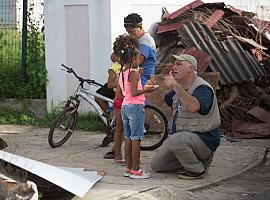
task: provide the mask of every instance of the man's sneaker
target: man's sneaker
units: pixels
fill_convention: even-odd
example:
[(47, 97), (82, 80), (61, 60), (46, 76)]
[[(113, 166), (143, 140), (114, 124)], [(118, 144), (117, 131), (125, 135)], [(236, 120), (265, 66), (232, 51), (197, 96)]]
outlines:
[(193, 172), (187, 171), (185, 173), (181, 174), (180, 174), (177, 176), (181, 179), (189, 180), (198, 179), (204, 178), (203, 177), (207, 174), (206, 171), (204, 171), (200, 173)]
[(143, 171), (145, 170), (139, 169), (138, 171), (132, 170), (130, 171), (130, 175), (129, 177), (133, 179), (146, 179), (150, 178), (151, 174), (150, 176), (150, 173)]
[(123, 174), (124, 177), (130, 177), (130, 175), (131, 169), (126, 168), (126, 170)]
[(183, 174), (187, 172), (184, 168), (180, 168), (180, 169), (173, 171), (177, 174)]
[(201, 161), (204, 166), (206, 173), (208, 173), (210, 166), (213, 158), (212, 154), (209, 158), (202, 160)]

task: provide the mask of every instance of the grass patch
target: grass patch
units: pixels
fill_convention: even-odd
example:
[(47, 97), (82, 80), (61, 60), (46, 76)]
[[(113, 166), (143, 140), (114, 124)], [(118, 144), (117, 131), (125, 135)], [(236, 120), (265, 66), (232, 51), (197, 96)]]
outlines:
[(24, 125), (28, 125), (32, 126), (36, 124), (37, 122), (37, 120), (32, 113), (25, 111), (20, 112), (12, 110), (13, 109), (5, 108), (0, 108), (0, 124), (9, 124)]
[(78, 117), (77, 126), (76, 124), (76, 129), (80, 129), (88, 131), (105, 131), (104, 123), (102, 122), (100, 118), (97, 114), (93, 113), (90, 112), (90, 113), (83, 115), (79, 115)]
[[(14, 110), (9, 108), (1, 107), (0, 108), (0, 124), (10, 124), (19, 125), (34, 126), (38, 127), (49, 128), (56, 117), (58, 113), (51, 113), (46, 115), (44, 119), (36, 118), (33, 113), (27, 110), (17, 111)], [(78, 129), (88, 131), (105, 131), (105, 128), (103, 123), (97, 114), (89, 112), (88, 114), (80, 115), (79, 116), (77, 122), (76, 129)]]

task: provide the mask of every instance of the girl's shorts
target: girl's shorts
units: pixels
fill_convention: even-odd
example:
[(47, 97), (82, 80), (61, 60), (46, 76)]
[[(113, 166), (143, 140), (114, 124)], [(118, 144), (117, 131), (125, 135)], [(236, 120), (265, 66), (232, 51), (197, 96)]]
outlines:
[(124, 134), (126, 139), (132, 139), (130, 140), (139, 139), (143, 139), (144, 135), (144, 121), (145, 117), (144, 106), (143, 104), (131, 104), (127, 105), (122, 105), (122, 110), (121, 108), (122, 114), (123, 124), (124, 130)]

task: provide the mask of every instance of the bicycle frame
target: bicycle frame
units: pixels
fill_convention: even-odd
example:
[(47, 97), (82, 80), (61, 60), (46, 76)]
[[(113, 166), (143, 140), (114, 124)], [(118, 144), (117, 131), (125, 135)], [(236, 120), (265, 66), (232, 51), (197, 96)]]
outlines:
[[(102, 99), (110, 103), (111, 103), (115, 102), (111, 99), (99, 94), (95, 92), (93, 92), (89, 89), (86, 89), (79, 85), (74, 95), (72, 96), (78, 96), (80, 97), (90, 104), (98, 114), (103, 122), (107, 125), (107, 119), (104, 114), (104, 112), (101, 108), (93, 98), (93, 97), (97, 97)], [(114, 120), (114, 117), (113, 116), (112, 122), (110, 124), (111, 126)]]

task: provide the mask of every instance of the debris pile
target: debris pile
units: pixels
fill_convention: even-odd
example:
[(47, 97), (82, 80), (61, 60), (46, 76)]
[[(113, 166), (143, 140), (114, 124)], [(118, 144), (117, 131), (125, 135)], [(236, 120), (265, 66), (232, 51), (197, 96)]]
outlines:
[[(165, 8), (160, 22), (157, 24), (154, 36), (158, 48), (157, 57), (157, 73), (166, 74), (171, 67), (169, 63), (169, 55), (187, 53), (192, 55), (197, 58), (198, 62), (199, 74), (207, 79), (209, 73), (215, 73), (218, 78), (218, 84), (213, 86), (217, 89), (217, 93), (222, 120), (222, 125), (223, 133), (228, 134), (234, 132), (245, 134), (246, 129), (240, 127), (242, 123), (252, 121), (251, 127), (258, 126), (254, 122), (260, 123), (261, 119), (249, 114), (249, 110), (256, 106), (260, 106), (267, 114), (270, 109), (270, 48), (270, 22), (257, 19), (254, 13), (242, 11), (231, 6), (228, 6), (223, 3), (205, 3), (199, 0), (197, 0), (169, 14)], [(247, 132), (259, 133), (261, 130), (254, 128), (250, 128)], [(262, 121), (268, 125), (269, 122)]]
[(5, 199), (18, 200), (22, 199), (23, 200), (38, 200), (38, 192), (36, 184), (30, 181), (28, 181), (25, 183), (17, 183), (17, 182), (6, 177), (0, 175), (0, 199)]

